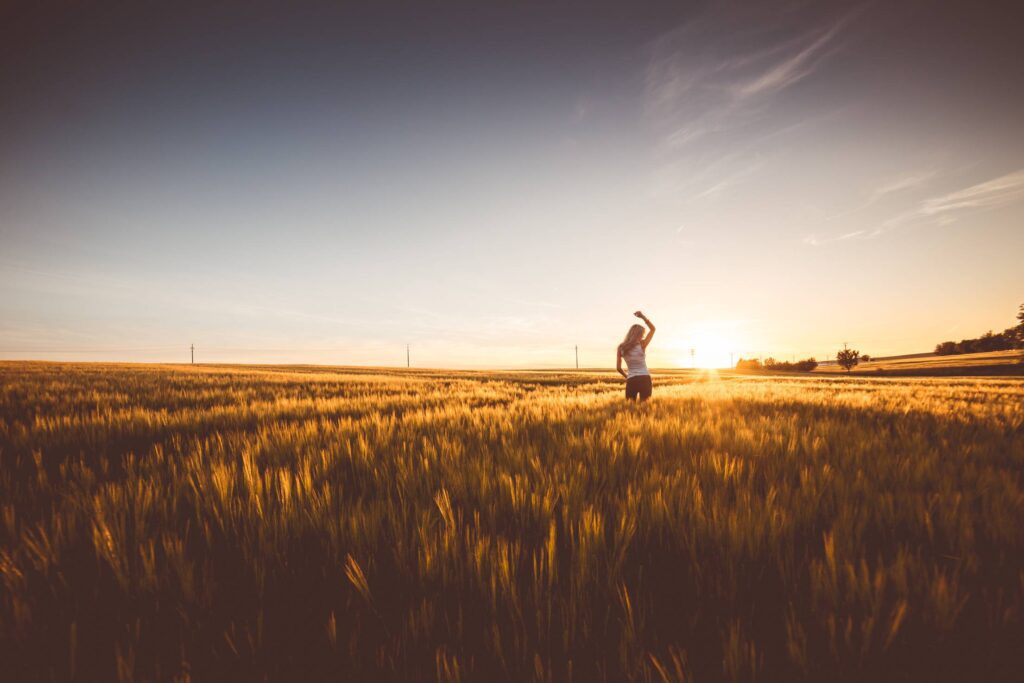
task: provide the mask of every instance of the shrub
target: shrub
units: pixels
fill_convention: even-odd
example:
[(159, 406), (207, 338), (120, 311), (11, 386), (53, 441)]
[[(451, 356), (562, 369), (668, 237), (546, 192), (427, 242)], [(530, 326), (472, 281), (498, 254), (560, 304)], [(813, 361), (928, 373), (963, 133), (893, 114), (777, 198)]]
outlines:
[(859, 351), (847, 348), (844, 343), (844, 349), (840, 350), (837, 355), (837, 363), (848, 372), (860, 362), (860, 355)]
[(809, 372), (814, 370), (819, 365), (814, 358), (810, 358), (794, 362), (777, 361), (770, 357), (764, 361), (764, 368), (775, 371), (794, 372)]

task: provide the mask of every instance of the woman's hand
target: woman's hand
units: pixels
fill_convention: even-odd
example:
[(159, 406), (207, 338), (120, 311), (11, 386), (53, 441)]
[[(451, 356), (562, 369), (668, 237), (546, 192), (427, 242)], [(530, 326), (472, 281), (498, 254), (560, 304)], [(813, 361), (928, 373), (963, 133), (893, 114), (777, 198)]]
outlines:
[(641, 342), (642, 345), (645, 351), (656, 329), (654, 324), (643, 314), (643, 312), (638, 310), (633, 314), (638, 318), (642, 319), (648, 328), (648, 332)]

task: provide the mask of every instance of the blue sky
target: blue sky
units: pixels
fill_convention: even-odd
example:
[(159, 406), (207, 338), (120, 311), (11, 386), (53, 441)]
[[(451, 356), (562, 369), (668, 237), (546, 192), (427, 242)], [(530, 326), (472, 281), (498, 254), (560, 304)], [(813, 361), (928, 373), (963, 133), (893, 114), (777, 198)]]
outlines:
[(769, 3), (709, 2), (635, 8), (596, 5), (381, 8), (368, 13), (326, 5), (180, 8), (174, 12), (110, 4), (104, 10), (9, 14), (1, 79), (8, 97), (0, 118), (0, 357), (177, 362), (194, 342), (201, 361), (399, 364), (409, 342), (416, 365), (462, 367), (565, 367), (578, 344), (584, 366), (608, 365), (637, 307), (659, 324), (652, 363), (688, 365), (691, 347), (710, 365), (732, 354), (823, 356), (846, 342), (874, 355), (926, 351), (940, 341), (1008, 327), (1024, 294), (1019, 255), (1024, 253), (1024, 63), (1009, 4)]

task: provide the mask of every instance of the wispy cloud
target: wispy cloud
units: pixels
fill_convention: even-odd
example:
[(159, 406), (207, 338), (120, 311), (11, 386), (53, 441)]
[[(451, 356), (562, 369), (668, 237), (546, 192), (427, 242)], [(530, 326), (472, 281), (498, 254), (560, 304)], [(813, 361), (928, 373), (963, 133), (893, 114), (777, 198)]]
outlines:
[(787, 10), (778, 1), (746, 6), (720, 2), (712, 4), (702, 15), (662, 36), (652, 44), (645, 80), (646, 109), (650, 117), (665, 128), (664, 143), (671, 147), (684, 147), (711, 134), (749, 125), (758, 119), (767, 105), (783, 91), (813, 74), (823, 60), (840, 47), (840, 35), (854, 14), (819, 19), (820, 25), (807, 30), (807, 13)]
[[(767, 66), (767, 70), (746, 83), (741, 83), (733, 89), (733, 94), (740, 100), (757, 96), (766, 96), (774, 94), (810, 75), (814, 70), (816, 62), (827, 53), (826, 49), (833, 40), (845, 21), (845, 18), (832, 25), (793, 42), (796, 47), (796, 52), (773, 64), (769, 63), (762, 66)], [(806, 47), (799, 47), (806, 42)]]
[(691, 196), (691, 200), (709, 199), (721, 194), (727, 189), (737, 184), (744, 178), (753, 174), (764, 165), (764, 161), (760, 159), (754, 159), (747, 163), (736, 166), (735, 169), (721, 175)]
[(923, 202), (919, 210), (922, 215), (932, 216), (948, 212), (973, 209), (987, 209), (1007, 205), (1024, 199), (1024, 169), (941, 196), (929, 199)]
[(400, 306), (396, 308), (407, 316), (407, 327), (421, 340), (439, 338), (440, 334), (453, 335), (465, 340), (474, 340), (480, 343), (503, 343), (515, 339), (530, 339), (543, 337), (546, 330), (551, 328), (551, 315), (541, 312), (534, 312), (527, 315), (507, 315), (471, 314), (463, 312), (441, 311), (415, 306)]
[(877, 187), (872, 191), (868, 199), (867, 204), (869, 205), (887, 196), (899, 193), (924, 186), (938, 173), (933, 169), (931, 170), (907, 173), (888, 180)]
[(786, 94), (797, 84), (813, 77), (828, 57), (843, 47), (856, 10), (840, 15), (823, 5), (785, 0), (768, 0), (758, 3), (738, 3), (716, 0), (687, 22), (663, 34), (649, 45), (644, 87), (644, 111), (656, 137), (660, 162), (652, 177), (651, 193), (700, 200), (722, 196), (769, 164), (771, 148), (779, 139), (829, 114), (829, 112), (803, 110), (799, 117), (785, 108)]
[(545, 300), (531, 299), (527, 299), (516, 297), (505, 297), (506, 302), (530, 308), (539, 308), (562, 309), (566, 307), (562, 304)]
[[(987, 210), (1011, 205), (1024, 199), (1024, 168), (1004, 175), (957, 190), (920, 200), (910, 208), (884, 220), (871, 230), (858, 230), (834, 237), (820, 237), (816, 235), (808, 235), (801, 240), (806, 244), (816, 246), (849, 239), (869, 239), (878, 237), (895, 229), (924, 224), (947, 225), (956, 221), (957, 216), (965, 212)], [(880, 187), (875, 193), (881, 196), (920, 186), (934, 176), (933, 172), (928, 174), (909, 175)]]
[(937, 168), (922, 171), (908, 172), (887, 179), (866, 193), (866, 197), (851, 208), (826, 213), (824, 217), (829, 222), (847, 220), (874, 207), (879, 203), (898, 196), (907, 205), (907, 193), (915, 190), (919, 191), (940, 173)]
[(932, 222), (942, 225), (952, 223), (958, 214), (967, 211), (974, 211), (992, 209), (1012, 204), (1024, 199), (1024, 168), (959, 190), (922, 200), (916, 207), (896, 215), (882, 222), (870, 235), (874, 237), (896, 228), (926, 222)]
[(805, 236), (802, 240), (803, 243), (812, 246), (820, 246), (826, 244), (854, 239), (861, 238), (866, 236), (866, 231), (862, 230), (856, 230), (847, 233), (832, 237), (821, 237), (815, 234)]

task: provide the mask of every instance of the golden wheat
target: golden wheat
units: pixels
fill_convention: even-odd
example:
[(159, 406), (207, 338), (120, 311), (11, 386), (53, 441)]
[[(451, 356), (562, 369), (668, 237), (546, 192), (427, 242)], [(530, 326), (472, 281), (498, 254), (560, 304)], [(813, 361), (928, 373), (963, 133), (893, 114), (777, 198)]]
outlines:
[(1024, 382), (1016, 379), (898, 379), (669, 373), (656, 379), (655, 401), (638, 407), (621, 400), (621, 384), (605, 373), (450, 373), (318, 368), (125, 366), (12, 363), (0, 365), (0, 653), (11, 680), (334, 680), (471, 681), (1014, 680), (1024, 662)]

